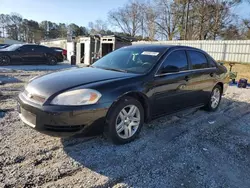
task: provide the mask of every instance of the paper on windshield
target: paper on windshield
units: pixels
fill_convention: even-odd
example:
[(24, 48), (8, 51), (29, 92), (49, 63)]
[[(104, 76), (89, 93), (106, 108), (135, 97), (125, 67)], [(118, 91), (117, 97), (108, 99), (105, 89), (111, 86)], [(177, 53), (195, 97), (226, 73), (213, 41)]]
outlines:
[(156, 56), (160, 53), (159, 52), (145, 51), (144, 52), (143, 51), (141, 55), (145, 55)]

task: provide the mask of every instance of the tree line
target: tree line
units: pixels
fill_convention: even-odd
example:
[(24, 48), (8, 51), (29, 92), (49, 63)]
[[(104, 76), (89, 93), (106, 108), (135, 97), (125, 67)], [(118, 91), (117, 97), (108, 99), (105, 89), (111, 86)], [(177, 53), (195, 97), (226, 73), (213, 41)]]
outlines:
[[(243, 20), (231, 10), (245, 1), (241, 0), (151, 0), (146, 2), (138, 1), (131, 1), (124, 6), (115, 10), (109, 11), (109, 19), (112, 24), (124, 32), (128, 33), (132, 36), (140, 35), (144, 38), (150, 40), (160, 39), (165, 40), (203, 40), (230, 39), (234, 40), (241, 39), (250, 39), (250, 18)], [(250, 0), (246, 0), (249, 4)]]
[[(126, 36), (134, 37), (139, 40), (190, 40), (204, 40), (229, 39), (233, 40), (242, 39), (250, 39), (250, 19), (241, 19), (238, 14), (233, 13), (232, 9), (242, 3), (243, 0), (144, 0), (131, 0), (126, 4), (119, 8), (112, 10), (108, 13), (108, 18), (107, 22), (102, 20), (97, 20), (93, 22), (89, 22), (88, 27), (79, 25), (72, 23), (68, 25), (64, 23), (56, 23), (46, 20), (39, 23), (37, 21), (25, 19), (19, 13), (5, 14), (0, 14), (0, 36), (22, 41), (27, 42), (39, 42), (42, 40), (60, 38), (65, 38), (71, 36), (86, 36), (94, 34), (109, 35), (116, 34)], [(113, 32), (117, 30), (120, 32)], [(249, 2), (250, 0), (244, 0)]]
[(75, 36), (87, 36), (91, 34), (114, 34), (112, 31), (108, 30), (105, 22), (101, 20), (97, 20), (94, 22), (89, 22), (89, 27), (80, 26), (76, 24), (72, 23), (68, 25), (64, 23), (56, 23), (46, 20), (39, 23), (37, 21), (25, 19), (18, 13), (14, 13), (10, 14), (0, 14), (0, 37), (7, 37), (14, 40), (19, 40), (25, 42), (34, 43), (38, 43), (42, 40), (61, 38), (65, 38)]

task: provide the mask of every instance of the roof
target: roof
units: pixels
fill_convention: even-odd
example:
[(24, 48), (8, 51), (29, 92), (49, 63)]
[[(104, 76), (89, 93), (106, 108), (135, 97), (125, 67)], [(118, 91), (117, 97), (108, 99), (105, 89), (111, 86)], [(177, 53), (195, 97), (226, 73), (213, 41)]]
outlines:
[(132, 47), (137, 48), (143, 47), (144, 48), (153, 48), (160, 49), (165, 48), (163, 49), (176, 48), (174, 49), (182, 48), (191, 49), (200, 50), (200, 49), (188, 46), (175, 45), (171, 45), (157, 44), (136, 44), (132, 45)]

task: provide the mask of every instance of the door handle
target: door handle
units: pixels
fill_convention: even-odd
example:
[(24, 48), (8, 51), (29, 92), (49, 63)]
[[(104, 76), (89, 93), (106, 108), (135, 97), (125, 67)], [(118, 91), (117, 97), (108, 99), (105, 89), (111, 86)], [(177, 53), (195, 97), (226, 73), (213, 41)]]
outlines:
[(210, 76), (213, 77), (214, 75), (214, 73), (210, 73)]
[(185, 76), (185, 81), (189, 82), (187, 81), (189, 81), (189, 76)]

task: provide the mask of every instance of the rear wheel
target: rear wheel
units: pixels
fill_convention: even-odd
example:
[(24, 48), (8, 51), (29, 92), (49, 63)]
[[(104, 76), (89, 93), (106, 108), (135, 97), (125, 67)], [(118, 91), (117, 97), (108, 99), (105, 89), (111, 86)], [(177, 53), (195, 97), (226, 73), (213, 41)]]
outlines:
[(49, 65), (56, 65), (57, 63), (57, 58), (53, 56), (48, 56), (48, 59), (47, 60)]
[(213, 88), (208, 104), (205, 107), (206, 110), (209, 111), (216, 111), (219, 106), (221, 99), (222, 94), (222, 90), (221, 86), (217, 85)]
[(126, 97), (119, 101), (111, 110), (109, 114), (109, 117), (107, 117), (107, 124), (108, 124), (105, 131), (106, 136), (114, 143), (117, 144), (124, 144), (133, 141), (138, 135), (144, 122), (144, 110), (140, 102), (135, 99), (131, 97)]
[(4, 66), (5, 65), (9, 65), (10, 63), (10, 58), (7, 56), (0, 56), (0, 65)]

